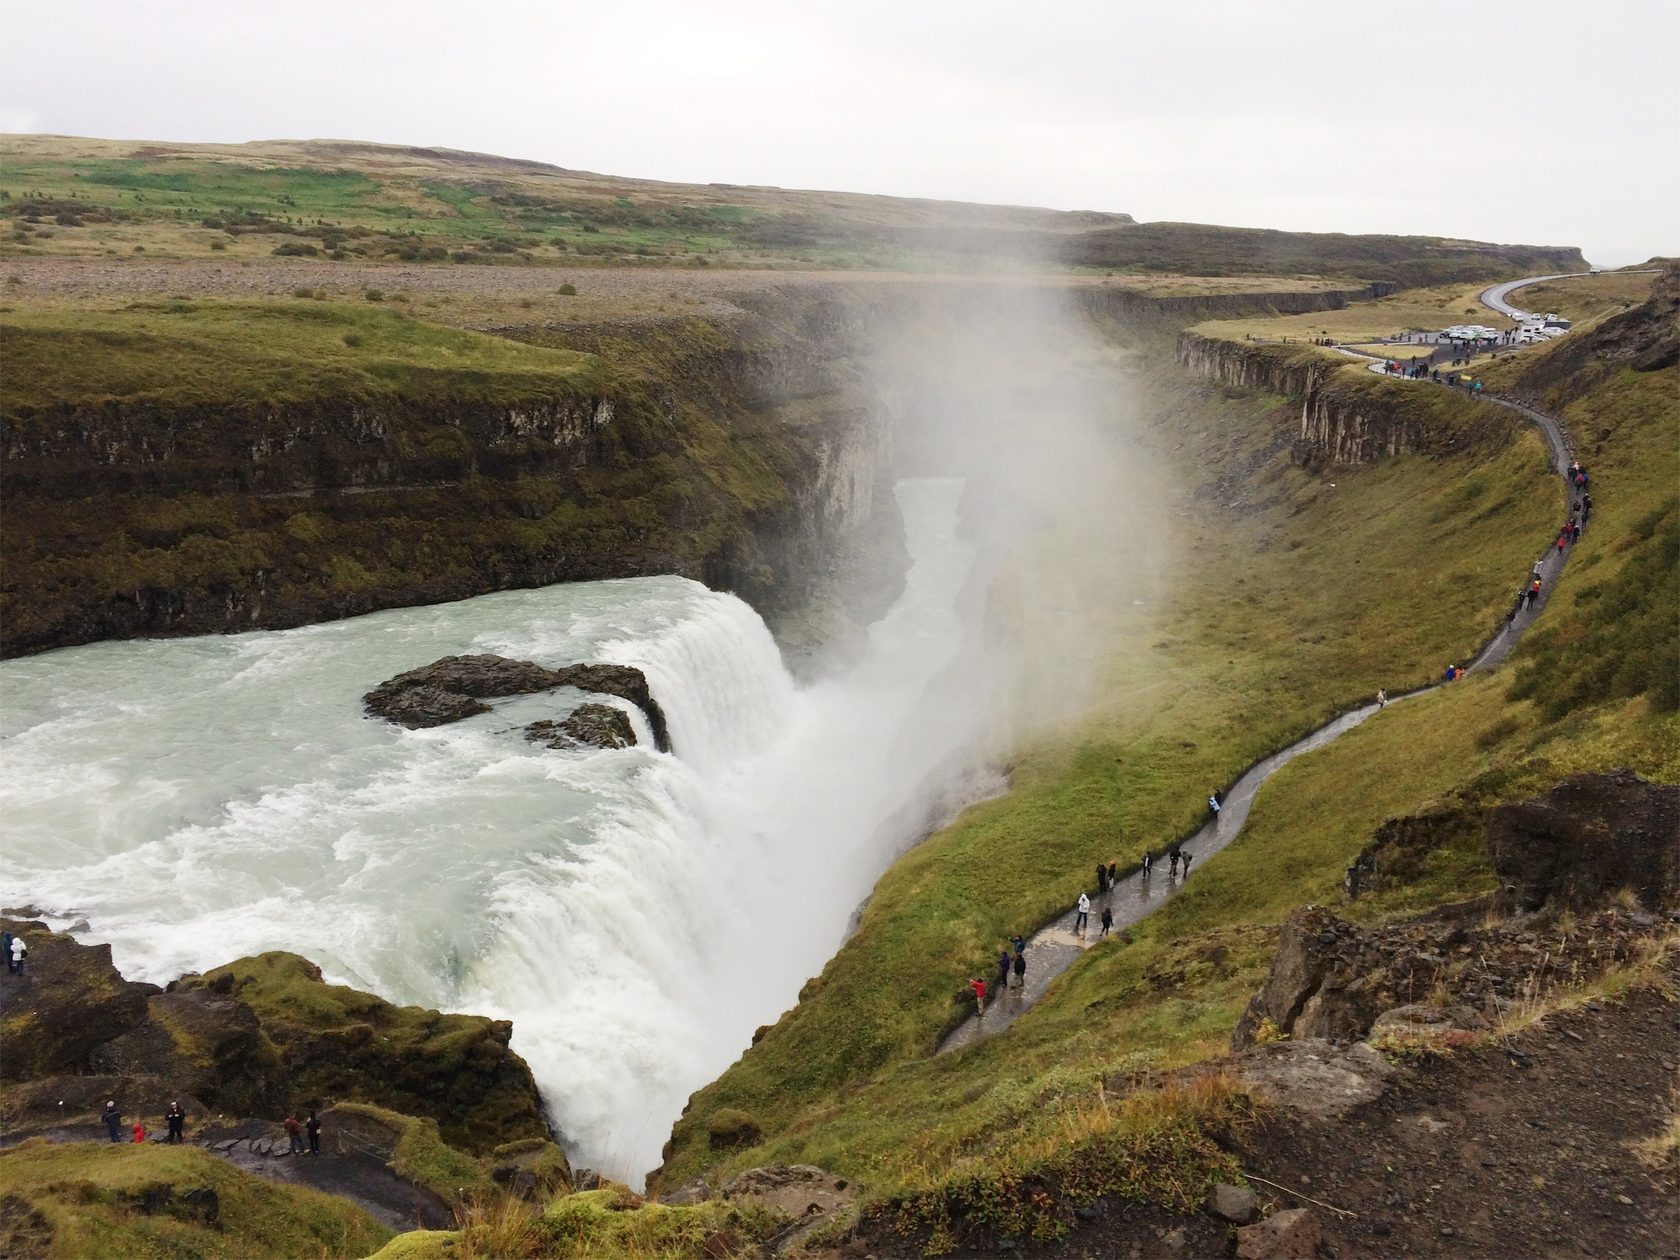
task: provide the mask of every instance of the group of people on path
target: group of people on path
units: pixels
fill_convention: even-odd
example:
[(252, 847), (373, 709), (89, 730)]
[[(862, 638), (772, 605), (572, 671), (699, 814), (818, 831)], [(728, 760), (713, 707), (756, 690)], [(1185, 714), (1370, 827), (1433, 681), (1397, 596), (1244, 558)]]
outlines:
[[(310, 1108), (305, 1121), (299, 1121), (295, 1109), (288, 1114), (282, 1124), (289, 1138), (289, 1149), (292, 1154), (304, 1153), (304, 1141), (307, 1134), (308, 1153), (319, 1156), (320, 1152), (321, 1121), (316, 1109)], [(186, 1115), (179, 1101), (173, 1101), (164, 1115), (166, 1133), (165, 1144), (183, 1144)], [(122, 1113), (114, 1100), (108, 1100), (100, 1116), (112, 1144), (123, 1142), (125, 1130)], [(147, 1142), (148, 1134), (143, 1120), (136, 1120), (126, 1131), (132, 1143), (139, 1144)]]
[[(1561, 556), (1568, 547), (1578, 542), (1587, 525), (1593, 506), (1592, 496), (1586, 489), (1590, 479), (1586, 469), (1577, 461), (1571, 461), (1566, 474), (1566, 481), (1572, 493), (1571, 512), (1555, 540), (1555, 552)], [(1511, 623), (1520, 613), (1532, 607), (1539, 599), (1544, 583), (1544, 557), (1535, 561), (1527, 578), (1519, 589), (1513, 605), (1506, 617), (1507, 624)]]
[[(998, 959), (998, 973), (993, 992), (1002, 993), (1012, 989), (1019, 994), (1024, 989), (1026, 970), (1026, 940), (1021, 934), (1015, 934), (1001, 947)], [(987, 1005), (988, 989), (986, 980), (982, 976), (969, 979), (969, 986), (975, 998), (977, 1015), (983, 1016)]]

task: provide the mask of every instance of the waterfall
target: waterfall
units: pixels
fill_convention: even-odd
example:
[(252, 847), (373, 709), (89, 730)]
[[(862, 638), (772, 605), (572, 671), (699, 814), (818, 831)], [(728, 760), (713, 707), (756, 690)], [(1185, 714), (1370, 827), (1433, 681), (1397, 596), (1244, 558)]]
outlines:
[[(316, 960), (330, 978), (400, 1001), (507, 1018), (575, 1158), (633, 1183), (652, 1166), (686, 1098), (744, 1050), (754, 1028), (782, 1013), (842, 940), (852, 910), (909, 835), (899, 835), (929, 777), (973, 732), (959, 723), (929, 721), (930, 683), (955, 660), (967, 637), (958, 601), (973, 556), (955, 534), (958, 482), (927, 481), (900, 486), (913, 564), (902, 600), (872, 631), (866, 656), (847, 676), (796, 688), (764, 623), (740, 600), (677, 577), (572, 584), (366, 616), (297, 630), (81, 647), (0, 665), (7, 701), (0, 723), (0, 806), (8, 819), (8, 860), (0, 874), (0, 905), (36, 904), (59, 926), (86, 918), (85, 939), (107, 941), (125, 975), (157, 982), (265, 950), (288, 949)], [(435, 730), (407, 731), (361, 716), (360, 695), (382, 679), (451, 653), (489, 651), (550, 665), (593, 659), (641, 667), (668, 719), (675, 755), (655, 752), (639, 711), (630, 710), (644, 743), (630, 750), (557, 752), (525, 742), (519, 728), (598, 697), (567, 690), (497, 702), (492, 712)]]

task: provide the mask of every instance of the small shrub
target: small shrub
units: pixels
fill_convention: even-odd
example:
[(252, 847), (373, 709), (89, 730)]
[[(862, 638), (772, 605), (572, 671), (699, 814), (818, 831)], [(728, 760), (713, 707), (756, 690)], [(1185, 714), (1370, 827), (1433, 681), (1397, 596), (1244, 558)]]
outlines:
[(224, 251), (228, 248), (226, 242), (222, 240), (215, 240), (210, 242), (210, 249), (213, 251)]
[(374, 303), (382, 302), (385, 296), (382, 290), (375, 288), (366, 288), (363, 294), (365, 300)]
[(346, 332), (343, 337), (343, 343), (348, 347), (353, 348), (360, 347), (363, 343), (364, 339), (361, 334), (354, 332)]
[(274, 256), (318, 256), (320, 251), (315, 245), (302, 242), (287, 242), (274, 248), (272, 252)]
[(569, 282), (560, 285), (556, 291), (560, 296), (573, 296), (577, 295), (578, 291), (575, 285)]
[(1258, 1045), (1268, 1045), (1283, 1041), (1288, 1039), (1288, 1034), (1281, 1030), (1268, 1015), (1261, 1020), (1254, 1033), (1254, 1042)]

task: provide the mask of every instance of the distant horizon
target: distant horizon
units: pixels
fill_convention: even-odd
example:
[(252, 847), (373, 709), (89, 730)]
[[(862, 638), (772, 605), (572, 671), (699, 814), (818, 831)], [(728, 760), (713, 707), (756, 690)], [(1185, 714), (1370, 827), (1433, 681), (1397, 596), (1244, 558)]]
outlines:
[(514, 155), (578, 170), (678, 183), (725, 184), (1068, 210), (1110, 207), (1146, 222), (1188, 222), (1350, 235), (1434, 236), (1503, 243), (1572, 243), (1594, 264), (1612, 267), (1680, 253), (1679, 79), (1680, 5), (1664, 0), (1604, 0), (1596, 4), (1415, 0), (1400, 23), (1379, 7), (1314, 0), (1148, 2), (984, 0), (576, 0), (561, 6), (510, 0), (486, 8), (448, 0), (228, 3), (211, 0), (5, 0), (5, 41), (0, 46), (0, 131), (94, 137), (134, 135), (169, 143), (247, 143), (250, 136), (366, 136), (367, 142)]
[[(1500, 240), (1486, 240), (1456, 233), (1428, 233), (1391, 230), (1345, 231), (1250, 223), (1222, 223), (1200, 219), (1145, 219), (1128, 210), (1086, 205), (1066, 207), (1026, 202), (996, 202), (836, 187), (812, 187), (758, 182), (681, 180), (575, 166), (514, 153), (423, 142), (374, 140), (350, 136), (270, 136), (240, 140), (185, 140), (172, 137), (105, 135), (78, 133), (3, 130), (0, 137), (103, 141), (108, 143), (240, 147), (270, 144), (343, 144), (452, 153), (531, 163), (569, 173), (668, 185), (675, 187), (728, 187), (794, 193), (827, 193), (898, 200), (1045, 211), (1069, 214), (1087, 213), (1130, 216), (1138, 223), (1185, 223), (1199, 226), (1331, 236), (1433, 237), (1490, 245), (1561, 249), (1580, 248), (1585, 258), (1586, 250), (1572, 242)], [(1653, 251), (1620, 262), (1588, 258), (1588, 266), (1608, 270), (1623, 269), (1658, 259), (1678, 256)]]

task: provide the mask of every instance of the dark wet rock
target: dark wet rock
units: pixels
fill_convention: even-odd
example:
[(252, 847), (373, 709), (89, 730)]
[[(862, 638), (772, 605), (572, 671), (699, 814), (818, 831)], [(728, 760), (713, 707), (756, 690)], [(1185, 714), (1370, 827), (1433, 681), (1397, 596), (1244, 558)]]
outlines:
[(157, 1181), (132, 1191), (119, 1192), (118, 1196), (134, 1210), (145, 1215), (166, 1215), (184, 1221), (212, 1227), (218, 1223), (220, 1211), (219, 1197), (216, 1190), (210, 1186), (184, 1188)]
[(1217, 1183), (1209, 1189), (1204, 1204), (1205, 1209), (1212, 1215), (1238, 1225), (1244, 1225), (1254, 1220), (1258, 1213), (1255, 1194), (1252, 1190), (1227, 1183)]
[(541, 692), (564, 686), (616, 696), (637, 705), (646, 715), (660, 751), (670, 751), (669, 733), (663, 712), (652, 696), (644, 673), (634, 667), (606, 664), (575, 664), (552, 670), (536, 664), (488, 654), (449, 657), (389, 679), (363, 696), (366, 712), (414, 729), (437, 726), (488, 711), (487, 699)]
[(559, 722), (540, 721), (525, 727), (525, 738), (558, 750), (567, 750), (582, 747), (617, 749), (635, 746), (638, 740), (628, 714), (611, 706), (591, 703), (583, 705)]
[(1228, 1061), (1231, 1073), (1270, 1105), (1315, 1120), (1334, 1121), (1354, 1108), (1379, 1099), (1397, 1070), (1365, 1041), (1339, 1047), (1323, 1040), (1288, 1040), (1245, 1051)]
[(569, 1190), (572, 1185), (572, 1170), (565, 1154), (555, 1143), (544, 1139), (528, 1139), (496, 1147), (490, 1159), (490, 1176), (516, 1197), (544, 1200)]
[(83, 945), (66, 935), (52, 932), (44, 923), (0, 919), (0, 927), (22, 937), (29, 952), (23, 977), (5, 976), (0, 1009), (0, 1080), (19, 1081), (49, 1075), (90, 1071), (97, 1047), (137, 1026), (146, 1016), (147, 995), (153, 988), (126, 981), (112, 964), (110, 945)]
[(1305, 1038), (1355, 1039), (1364, 1033), (1375, 1014), (1364, 986), (1360, 984), (1362, 944), (1360, 930), (1323, 907), (1308, 906), (1294, 912), (1281, 930), (1277, 955), (1263, 989), (1251, 1002), (1233, 1034), (1232, 1046), (1239, 1051), (1253, 1044), (1263, 1024), (1268, 1020), (1278, 1033)]
[(1626, 768), (1609, 772), (1569, 777), (1541, 796), (1491, 810), (1487, 826), (1488, 850), (1501, 886), (1501, 907), (1517, 912), (1589, 909), (1620, 889), (1630, 889), (1649, 907), (1680, 904), (1680, 787), (1650, 783)]
[(1258, 1223), (1239, 1229), (1237, 1235), (1237, 1255), (1240, 1260), (1315, 1260), (1323, 1241), (1322, 1229), (1313, 1211), (1305, 1208), (1296, 1208), (1278, 1212)]
[(237, 999), (254, 1010), (263, 1035), (277, 1048), (290, 1076), (291, 1097), (370, 1103), (403, 1114), (437, 1120), (444, 1141), (477, 1155), (516, 1139), (548, 1137), (540, 1100), (527, 1064), (508, 1047), (513, 1027), (509, 1022), (396, 1005), (372, 995), (324, 982), (317, 966), (296, 955), (278, 952), (251, 957), (176, 983), (171, 992), (206, 993)]
[(92, 1057), (96, 1069), (113, 1074), (154, 1073), (179, 1083), (187, 1091), (228, 1114), (274, 1114), (286, 1105), (288, 1074), (275, 1045), (265, 1036), (255, 1012), (241, 1000), (208, 991), (179, 990), (152, 995), (147, 1002), (147, 1020), (101, 1046)]

